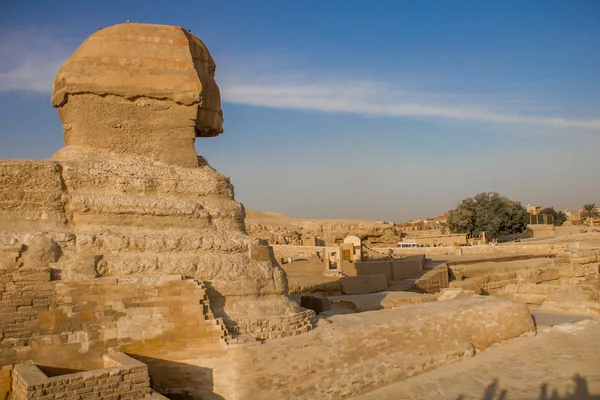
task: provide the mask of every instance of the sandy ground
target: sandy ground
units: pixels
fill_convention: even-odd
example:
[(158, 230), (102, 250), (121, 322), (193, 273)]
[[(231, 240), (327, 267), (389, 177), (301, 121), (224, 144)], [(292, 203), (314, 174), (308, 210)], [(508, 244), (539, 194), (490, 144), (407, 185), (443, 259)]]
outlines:
[(518, 338), (498, 345), (478, 354), (474, 358), (434, 370), (356, 398), (356, 400), (443, 399), (461, 400), (480, 399), (489, 400), (532, 399), (549, 400), (600, 399), (600, 319), (595, 319), (569, 324), (559, 325), (541, 330), (536, 337)]

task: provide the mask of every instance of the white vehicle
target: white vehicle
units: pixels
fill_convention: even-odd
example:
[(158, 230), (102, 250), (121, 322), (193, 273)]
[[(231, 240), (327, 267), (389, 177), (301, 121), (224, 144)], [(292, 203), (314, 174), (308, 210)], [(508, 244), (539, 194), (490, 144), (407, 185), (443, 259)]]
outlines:
[(398, 242), (397, 245), (397, 247), (404, 248), (418, 247), (418, 244), (414, 242)]

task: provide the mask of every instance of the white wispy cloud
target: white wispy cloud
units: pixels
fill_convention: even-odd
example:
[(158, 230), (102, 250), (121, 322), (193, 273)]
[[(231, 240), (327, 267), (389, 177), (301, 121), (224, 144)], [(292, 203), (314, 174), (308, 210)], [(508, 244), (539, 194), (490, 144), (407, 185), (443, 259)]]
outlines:
[(501, 111), (480, 106), (445, 101), (438, 98), (448, 97), (406, 92), (393, 89), (385, 84), (374, 82), (358, 82), (350, 80), (345, 82), (295, 83), (277, 82), (276, 76), (272, 82), (264, 82), (264, 78), (259, 83), (227, 83), (221, 87), (224, 101), (235, 103), (275, 108), (308, 110), (335, 113), (350, 113), (368, 116), (436, 118), (475, 121), (491, 123), (503, 123), (533, 125), (557, 128), (572, 128), (596, 131), (600, 131), (600, 119), (577, 119), (554, 116), (534, 116)]
[[(346, 113), (377, 117), (400, 117), (429, 118), (511, 124), (561, 129), (570, 128), (592, 131), (600, 131), (600, 119), (583, 119), (554, 115), (549, 112), (535, 113), (534, 108), (544, 109), (543, 103), (515, 108), (514, 104), (520, 105), (521, 99), (512, 99), (507, 102), (504, 94), (498, 94), (495, 102), (493, 95), (486, 94), (484, 102), (476, 96), (448, 93), (432, 93), (403, 90), (390, 83), (346, 77), (342, 72), (319, 76), (312, 71), (298, 72), (288, 65), (275, 74), (265, 74), (265, 70), (274, 70), (272, 63), (262, 63), (256, 68), (251, 68), (253, 56), (246, 61), (228, 64), (237, 66), (220, 79), (221, 75), (216, 76), (225, 102), (284, 109), (308, 110), (329, 113)], [(52, 82), (60, 66), (75, 49), (75, 45), (68, 45), (46, 33), (33, 30), (26, 30), (18, 32), (0, 31), (0, 91), (17, 91), (41, 93), (49, 93), (52, 88)], [(238, 65), (244, 65), (246, 73), (242, 76), (234, 75)]]
[(39, 93), (49, 93), (52, 89), (52, 82), (59, 68), (74, 49), (67, 46), (46, 33), (34, 30), (26, 30), (24, 31), (0, 32), (0, 91), (19, 91)]

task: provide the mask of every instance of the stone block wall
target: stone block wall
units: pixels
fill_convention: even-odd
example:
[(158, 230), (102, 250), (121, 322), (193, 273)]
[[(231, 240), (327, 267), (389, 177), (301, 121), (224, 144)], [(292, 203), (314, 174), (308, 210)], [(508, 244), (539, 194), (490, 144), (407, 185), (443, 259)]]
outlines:
[(155, 399), (168, 399), (150, 389), (150, 381), (146, 365), (122, 353), (116, 353), (103, 356), (104, 368), (94, 370), (49, 377), (34, 364), (19, 364), (15, 366), (13, 374), (13, 391), (12, 395), (14, 400), (36, 399), (40, 400), (71, 399), (124, 400)]
[(410, 248), (382, 247), (376, 248), (382, 251), (392, 250), (394, 256), (423, 254), (428, 255), (472, 255), (517, 254), (556, 254), (567, 249), (567, 245), (539, 244), (506, 244), (508, 245), (490, 246), (475, 246), (453, 247), (428, 247)]
[(228, 399), (340, 399), (358, 395), (423, 372), (474, 355), (474, 349), (483, 350), (492, 344), (527, 333), (535, 333), (535, 327), (527, 307), (524, 303), (480, 297), (442, 302), (432, 302), (395, 310), (383, 310), (331, 317), (317, 329), (300, 336), (271, 341), (259, 345), (230, 348), (230, 364), (215, 372), (216, 385), (229, 385)]
[(13, 249), (4, 249), (3, 255), (4, 259), (0, 264), (0, 366), (10, 364), (19, 361), (19, 355), (23, 350), (35, 345), (36, 338), (49, 332), (46, 328), (39, 325), (39, 313), (47, 313), (51, 305), (55, 303), (55, 282), (51, 282), (51, 273), (49, 268), (39, 268), (21, 267), (21, 250), (20, 246)]
[(324, 259), (326, 249), (337, 249), (337, 247), (311, 246), (280, 245), (272, 245), (273, 250), (276, 261), (281, 261), (281, 259), (286, 259), (290, 258), (295, 259), (309, 259), (315, 255), (319, 254), (320, 258)]
[(252, 318), (238, 318), (237, 325), (231, 328), (230, 331), (233, 334), (237, 334), (248, 335), (262, 340), (271, 339), (276, 339), (296, 335), (310, 331), (316, 324), (316, 313), (312, 310), (305, 310), (293, 315), (284, 315), (267, 319), (256, 320)]
[(31, 360), (38, 364), (53, 367), (76, 369), (89, 369), (101, 367), (100, 362), (102, 354), (113, 351), (124, 351), (136, 355), (156, 356), (167, 350), (193, 347), (224, 348), (228, 333), (220, 319), (214, 319), (204, 285), (192, 279), (185, 279), (180, 275), (109, 278), (100, 278), (85, 282), (51, 281), (51, 271), (47, 268), (27, 268), (19, 261), (20, 253), (3, 251), (4, 260), (0, 264), (0, 367)]
[(432, 269), (427, 271), (418, 279), (415, 282), (413, 291), (421, 293), (426, 293), (431, 294), (436, 293), (449, 286), (449, 277), (448, 268), (445, 264), (440, 266), (437, 266)]
[(393, 279), (396, 280), (412, 278), (424, 269), (426, 261), (425, 255), (421, 254), (420, 255), (410, 256), (400, 260), (393, 260), (391, 264)]
[[(524, 290), (528, 289), (532, 285), (517, 286), (511, 286), (511, 292), (506, 292), (505, 288), (511, 285), (536, 284), (571, 285), (579, 285), (596, 282), (600, 273), (600, 250), (593, 251), (577, 251), (560, 254), (553, 259), (549, 259), (548, 265), (543, 267), (514, 264), (505, 266), (500, 263), (495, 269), (465, 265), (451, 266), (453, 274), (458, 280), (451, 282), (451, 286), (474, 291), (478, 293), (499, 294), (506, 297), (511, 293), (515, 294), (515, 300), (520, 297), (514, 293), (514, 287), (519, 287)], [(540, 293), (532, 292), (531, 300)]]

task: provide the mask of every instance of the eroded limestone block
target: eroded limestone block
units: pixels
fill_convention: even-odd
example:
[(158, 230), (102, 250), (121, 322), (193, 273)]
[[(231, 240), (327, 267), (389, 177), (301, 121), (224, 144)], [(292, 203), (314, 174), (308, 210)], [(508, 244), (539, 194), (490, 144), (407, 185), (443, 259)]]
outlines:
[(372, 275), (349, 276), (345, 276), (340, 279), (342, 293), (350, 295), (359, 294), (365, 294), (378, 292), (388, 288), (388, 281), (386, 275), (382, 274), (370, 274)]
[(66, 260), (65, 262), (55, 265), (56, 273), (60, 279), (66, 282), (78, 282), (89, 281), (101, 276), (105, 266), (102, 255), (96, 255), (80, 254), (74, 259)]
[(25, 246), (21, 258), (24, 267), (35, 268), (41, 268), (45, 269), (49, 267), (51, 263), (55, 262), (59, 259), (61, 252), (59, 245), (50, 237), (40, 234), (27, 234), (22, 237), (22, 242)]
[(34, 230), (44, 230), (64, 226), (67, 222), (67, 216), (65, 212), (65, 192), (61, 175), (62, 169), (58, 163), (50, 161), (6, 160), (0, 160), (0, 229), (21, 231)]

